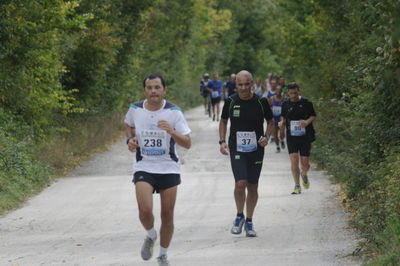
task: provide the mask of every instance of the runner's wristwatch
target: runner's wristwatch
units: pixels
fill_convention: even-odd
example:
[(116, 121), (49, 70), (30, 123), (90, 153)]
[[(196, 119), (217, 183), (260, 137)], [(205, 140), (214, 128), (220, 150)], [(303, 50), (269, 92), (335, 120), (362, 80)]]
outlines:
[(225, 140), (219, 140), (219, 145), (222, 145), (220, 144), (225, 143)]

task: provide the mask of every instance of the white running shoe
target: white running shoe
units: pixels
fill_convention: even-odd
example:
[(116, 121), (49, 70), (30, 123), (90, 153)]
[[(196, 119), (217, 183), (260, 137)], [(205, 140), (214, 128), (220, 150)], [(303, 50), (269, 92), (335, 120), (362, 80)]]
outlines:
[(157, 257), (157, 261), (159, 266), (168, 266), (170, 265), (166, 255), (162, 255), (162, 256)]
[(154, 239), (154, 240), (147, 236), (144, 241), (143, 246), (142, 244), (141, 255), (143, 260), (148, 260), (152, 257), (153, 253), (153, 249), (156, 239)]

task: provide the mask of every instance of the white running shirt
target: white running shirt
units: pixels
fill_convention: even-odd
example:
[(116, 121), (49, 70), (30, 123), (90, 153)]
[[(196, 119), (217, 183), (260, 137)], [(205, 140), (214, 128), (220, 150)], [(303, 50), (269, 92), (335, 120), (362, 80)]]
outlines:
[(173, 104), (164, 100), (162, 107), (156, 111), (150, 111), (145, 108), (146, 99), (131, 105), (125, 117), (124, 122), (131, 127), (135, 128), (136, 135), (140, 147), (136, 151), (136, 162), (133, 167), (135, 172), (140, 171), (151, 173), (162, 174), (173, 173), (180, 174), (180, 163), (179, 158), (176, 152), (176, 143), (166, 131), (157, 127), (157, 122), (161, 120), (167, 121), (172, 128), (182, 135), (187, 135), (191, 132), (180, 108)]

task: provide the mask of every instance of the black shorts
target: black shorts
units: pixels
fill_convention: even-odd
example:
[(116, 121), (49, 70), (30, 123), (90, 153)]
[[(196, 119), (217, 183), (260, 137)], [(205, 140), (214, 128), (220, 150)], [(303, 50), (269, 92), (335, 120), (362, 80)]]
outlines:
[(310, 156), (311, 146), (311, 142), (307, 141), (297, 141), (290, 138), (287, 138), (287, 145), (289, 154), (294, 153), (300, 153), (300, 156), (308, 157)]
[(153, 194), (154, 192), (159, 193), (161, 189), (162, 190), (170, 188), (179, 185), (181, 182), (180, 174), (168, 173), (170, 174), (158, 174), (150, 173), (142, 171), (139, 171), (134, 173), (132, 182), (136, 184), (138, 182), (142, 182), (140, 181), (146, 182), (153, 186), (154, 189)]
[(259, 179), (262, 167), (264, 154), (264, 149), (259, 147), (256, 151), (252, 152), (237, 152), (236, 149), (230, 149), (230, 153), (231, 165), (234, 177), (236, 183), (240, 180), (245, 180), (251, 184), (258, 184)]
[(217, 97), (219, 98), (211, 98), (211, 102), (213, 106), (214, 105), (220, 103), (221, 99), (221, 97)]

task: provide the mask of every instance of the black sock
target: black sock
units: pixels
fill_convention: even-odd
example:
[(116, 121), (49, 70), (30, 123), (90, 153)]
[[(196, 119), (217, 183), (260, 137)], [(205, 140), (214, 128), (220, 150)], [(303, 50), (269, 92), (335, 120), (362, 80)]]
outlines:
[(246, 218), (246, 222), (252, 222), (252, 218)]
[(237, 213), (237, 217), (244, 217), (244, 214), (242, 213)]

